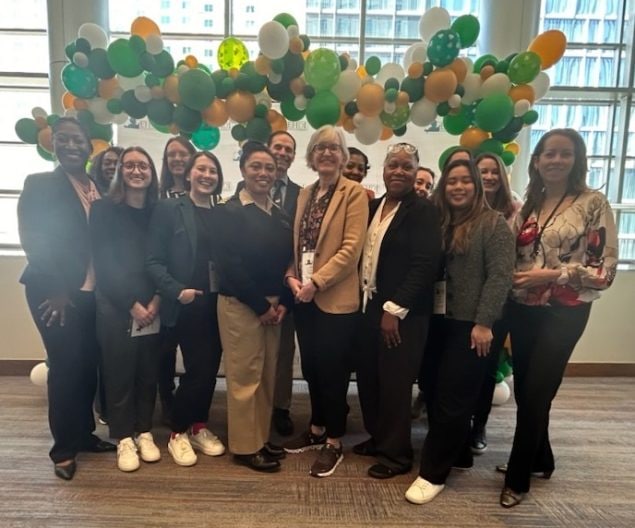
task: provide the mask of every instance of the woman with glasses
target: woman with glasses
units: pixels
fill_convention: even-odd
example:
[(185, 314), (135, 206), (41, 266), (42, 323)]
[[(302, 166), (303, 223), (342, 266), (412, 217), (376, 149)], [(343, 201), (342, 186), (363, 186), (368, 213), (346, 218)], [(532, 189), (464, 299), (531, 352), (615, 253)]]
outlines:
[(121, 147), (111, 146), (98, 154), (91, 160), (90, 175), (97, 186), (99, 191), (102, 196), (106, 195), (114, 178), (119, 157), (123, 150)]
[(215, 256), (217, 245), (218, 226), (212, 197), (223, 187), (223, 176), (220, 162), (211, 152), (202, 151), (193, 155), (185, 169), (185, 178), (188, 194), (179, 198), (160, 201), (156, 207), (150, 223), (146, 267), (161, 297), (160, 316), (164, 341), (180, 345), (185, 368), (175, 395), (171, 423), (172, 432), (167, 448), (177, 465), (193, 466), (198, 461), (194, 449), (210, 456), (222, 455), (225, 450), (223, 443), (206, 427), (221, 357), (221, 348), (217, 322), (218, 279), (215, 270)]
[(486, 205), (481, 178), (473, 162), (466, 160), (457, 160), (445, 166), (433, 199), (440, 215), (445, 257), (445, 316), (441, 323), (440, 334), (435, 341), (439, 348), (434, 354), (438, 358), (437, 385), (428, 418), (429, 428), (422, 451), (419, 475), (406, 492), (406, 500), (416, 504), (424, 504), (434, 499), (443, 489), (451, 468), (464, 469), (472, 464), (455, 466), (464, 452), (470, 457), (469, 437), (472, 414), (485, 375), (492, 338), (492, 326), (499, 317), (511, 285), (514, 255), (513, 236), (504, 219)]
[(146, 462), (155, 462), (162, 458), (150, 432), (155, 403), (158, 365), (156, 354), (159, 341), (159, 325), (158, 316), (160, 300), (155, 287), (145, 268), (145, 254), (150, 216), (158, 199), (158, 179), (155, 167), (148, 153), (140, 147), (129, 147), (123, 151), (109, 195), (92, 206), (90, 216), (90, 227), (97, 286), (97, 333), (102, 353), (102, 374), (109, 414), (110, 437), (118, 440), (117, 467), (126, 473), (140, 468), (140, 458)]
[(296, 300), (295, 315), (304, 378), (308, 381), (311, 404), (311, 419), (309, 429), (283, 446), (287, 452), (294, 453), (318, 449), (320, 453), (311, 468), (310, 475), (323, 478), (332, 474), (343, 458), (341, 438), (345, 434), (348, 409), (346, 398), (349, 376), (349, 367), (359, 308), (359, 282), (358, 265), (364, 242), (368, 217), (368, 198), (361, 185), (342, 176), (342, 170), (349, 158), (343, 131), (328, 124), (314, 132), (308, 143), (306, 157), (307, 165), (318, 174), (318, 181), (302, 189), (299, 196), (294, 228), (294, 262), (287, 274), (286, 281)]
[(441, 251), (441, 238), (437, 211), (430, 201), (419, 199), (414, 189), (414, 183), (418, 162), (418, 153), (412, 145), (401, 143), (389, 147), (383, 166), (383, 177), (387, 193), (383, 197), (370, 203), (370, 222), (363, 251), (361, 268), (362, 320), (359, 331), (358, 356), (356, 363), (357, 380), (364, 424), (370, 438), (353, 448), (354, 453), (364, 456), (374, 456), (378, 462), (367, 470), (371, 477), (384, 479), (409, 472), (412, 466), (413, 456), (411, 441), (410, 404), (413, 383), (420, 365), (433, 303), (433, 283), (436, 278)]
[(116, 450), (115, 446), (93, 435), (95, 424), (92, 407), (96, 387), (97, 365), (99, 353), (95, 327), (94, 271), (92, 266), (88, 217), (92, 203), (100, 197), (98, 190), (86, 172), (86, 165), (92, 149), (89, 132), (74, 118), (62, 117), (52, 125), (53, 148), (60, 165), (52, 172), (28, 175), (17, 206), (20, 240), (27, 259), (27, 266), (19, 281), (24, 284), (28, 306), (46, 349), (49, 368), (48, 381), (49, 423), (54, 442), (49, 454), (54, 464), (55, 475), (64, 480), (72, 480), (76, 471), (76, 457), (80, 451), (102, 452)]

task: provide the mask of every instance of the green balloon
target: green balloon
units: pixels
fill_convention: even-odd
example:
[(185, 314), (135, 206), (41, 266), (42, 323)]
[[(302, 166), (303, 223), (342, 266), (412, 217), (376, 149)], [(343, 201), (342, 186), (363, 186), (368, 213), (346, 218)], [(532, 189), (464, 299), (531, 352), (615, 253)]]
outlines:
[(306, 111), (306, 117), (310, 125), (315, 129), (328, 124), (334, 125), (338, 121), (340, 114), (340, 103), (338, 97), (330, 91), (320, 91), (313, 98), (308, 101)]
[(192, 143), (198, 148), (204, 150), (211, 150), (217, 146), (220, 138), (220, 132), (218, 128), (203, 123), (192, 135)]
[(65, 48), (65, 54), (69, 60), (73, 60), (72, 59), (77, 50), (75, 43), (76, 42), (70, 42)]
[(273, 20), (278, 22), (284, 26), (286, 28), (293, 25), (298, 26), (298, 24), (295, 18), (291, 15), (283, 12), (277, 15), (273, 18)]
[(399, 88), (399, 80), (393, 77), (387, 79), (384, 84), (384, 87), (386, 91), (390, 89), (398, 90)]
[(38, 144), (38, 136), (39, 128), (36, 123), (34, 119), (28, 118), (21, 118), (16, 122), (15, 127), (15, 131), (20, 140), (26, 143), (31, 144)]
[(39, 145), (38, 146), (37, 144), (36, 149), (39, 155), (44, 159), (48, 161), (55, 161), (56, 159), (55, 155), (54, 154), (49, 152), (44, 149)]
[(479, 145), (478, 150), (479, 153), (491, 153), (500, 156), (503, 154), (504, 148), (502, 143), (498, 140), (491, 138), (485, 140)]
[(92, 50), (89, 56), (89, 63), (88, 68), (98, 77), (102, 79), (108, 79), (113, 78), (116, 72), (111, 67), (109, 63), (106, 50), (97, 47), (96, 49)]
[(275, 73), (281, 74), (284, 72), (285, 66), (284, 62), (281, 57), (280, 59), (275, 59), (271, 61), (271, 70)]
[(283, 81), (288, 81), (294, 78), (298, 77), (303, 74), (304, 68), (304, 57), (300, 54), (296, 54), (288, 52), (282, 59), (284, 64)]
[(269, 109), (268, 109), (267, 105), (263, 104), (257, 104), (254, 111), (254, 116), (257, 117), (261, 118), (265, 118), (267, 114)]
[(161, 79), (155, 75), (151, 73), (150, 73), (146, 75), (145, 80), (145, 85), (150, 88), (156, 87), (157, 86), (161, 86)]
[(77, 112), (77, 118), (80, 122), (84, 126), (89, 129), (94, 123), (94, 117), (90, 110), (82, 109)]
[(435, 66), (440, 67), (446, 66), (453, 62), (458, 55), (461, 48), (461, 43), (459, 34), (451, 29), (446, 29), (437, 31), (428, 43), (427, 53), (429, 61)]
[(55, 124), (60, 118), (60, 116), (56, 114), (51, 114), (47, 116), (47, 124), (51, 126)]
[(147, 52), (142, 52), (139, 56), (139, 61), (144, 70), (151, 72), (155, 69), (156, 65), (156, 61), (155, 57), (151, 54)]
[(393, 88), (389, 88), (385, 90), (385, 92), (384, 97), (387, 102), (395, 102), (398, 96), (398, 89)]
[(401, 90), (405, 92), (409, 95), (409, 99), (412, 104), (422, 98), (424, 94), (424, 87), (425, 81), (423, 77), (417, 78), (405, 77), (401, 84)]
[(246, 131), (244, 126), (240, 124), (237, 124), (232, 127), (231, 132), (232, 137), (237, 141), (242, 141), (246, 139)]
[(88, 40), (84, 38), (81, 37), (76, 39), (75, 43), (76, 49), (77, 52), (81, 52), (87, 55), (89, 54), (91, 50), (91, 46)]
[(191, 133), (195, 132), (200, 127), (202, 120), (200, 112), (192, 109), (182, 104), (176, 105), (173, 115), (174, 123), (178, 126), (181, 131)]
[(93, 122), (90, 126), (90, 134), (92, 139), (101, 139), (109, 143), (113, 140), (113, 132), (112, 125), (103, 125)]
[(304, 51), (308, 51), (311, 44), (311, 41), (308, 35), (304, 34), (302, 34), (298, 37), (302, 40), (304, 47)]
[(522, 119), (524, 124), (529, 125), (533, 124), (537, 121), (539, 116), (537, 112), (534, 110), (529, 110), (523, 115)]
[(392, 114), (384, 112), (381, 113), (380, 118), (383, 124), (388, 127), (392, 129), (398, 129), (404, 126), (407, 122), (410, 116), (410, 112), (408, 104), (403, 106), (398, 106)]
[(251, 140), (258, 141), (262, 143), (266, 143), (272, 131), (271, 126), (267, 120), (263, 118), (253, 117), (247, 124), (245, 128), (246, 138)]
[(481, 70), (485, 63), (490, 62), (495, 66), (499, 60), (494, 55), (490, 54), (485, 54), (478, 58), (474, 63), (473, 68), (473, 72), (480, 73)]
[(62, 82), (66, 89), (75, 96), (86, 99), (94, 97), (97, 93), (98, 82), (93, 72), (88, 69), (78, 67), (72, 63), (66, 65), (61, 72)]
[(201, 111), (207, 107), (213, 100), (216, 95), (216, 88), (211, 76), (198, 69), (191, 69), (180, 76), (178, 88), (180, 97), (182, 103), (192, 109)]
[(450, 113), (443, 117), (443, 125), (445, 129), (449, 134), (456, 135), (460, 135), (469, 127), (471, 122), (466, 111), (461, 110), (458, 114), (450, 114)]
[(170, 130), (169, 126), (165, 125), (161, 125), (157, 123), (150, 119), (150, 124), (158, 131), (164, 133), (170, 133)]
[(339, 78), (341, 72), (339, 62), (339, 58), (335, 52), (326, 48), (318, 48), (309, 54), (304, 64), (305, 81), (317, 90), (324, 90), (333, 86)]
[(405, 125), (397, 129), (394, 129), (393, 132), (395, 136), (400, 137), (405, 135), (407, 131), (407, 126)]
[(125, 77), (135, 77), (141, 74), (143, 70), (136, 53), (131, 48), (127, 39), (117, 39), (109, 45), (107, 53), (109, 63), (112, 69), (119, 74)]
[(511, 61), (507, 73), (508, 77), (513, 83), (520, 84), (532, 82), (541, 70), (541, 64), (540, 57), (535, 53), (531, 51), (528, 51), (517, 54)]
[(151, 72), (155, 75), (162, 78), (167, 76), (173, 73), (175, 67), (173, 58), (168, 51), (163, 50), (158, 54), (153, 56), (155, 60), (155, 65)]
[(514, 140), (518, 135), (522, 128), (524, 124), (522, 118), (518, 117), (514, 117), (506, 124), (504, 128), (492, 134), (492, 137), (504, 143), (507, 143)]
[(508, 151), (504, 151), (501, 156), (502, 161), (503, 161), (506, 166), (511, 166), (514, 162), (516, 158), (516, 157), (513, 152)]
[(259, 74), (255, 69), (253, 61), (244, 63), (240, 70), (241, 74), (245, 74), (246, 79), (244, 83), (244, 89), (254, 94), (259, 93), (265, 88), (267, 80), (267, 76)]
[(448, 158), (457, 150), (463, 147), (455, 146), (451, 146), (444, 150), (440, 156), (439, 157), (438, 162), (438, 166), (441, 171), (443, 171), (443, 169), (446, 163)]
[(129, 46), (132, 51), (138, 55), (140, 55), (146, 51), (146, 45), (145, 41), (141, 36), (137, 35), (132, 35), (129, 40)]
[(108, 101), (106, 105), (106, 106), (109, 112), (113, 113), (114, 114), (120, 114), (123, 110), (120, 99), (114, 98), (109, 100)]
[(141, 119), (147, 115), (147, 104), (139, 101), (136, 97), (133, 90), (128, 90), (122, 94), (121, 99), (121, 104), (123, 111), (127, 113), (131, 117), (135, 119)]
[(173, 119), (174, 107), (171, 102), (166, 99), (153, 99), (147, 103), (147, 114), (150, 120), (161, 126), (169, 125)]
[(239, 39), (234, 37), (228, 37), (220, 43), (217, 53), (217, 60), (219, 67), (225, 70), (238, 69), (249, 60), (249, 53), (247, 48), (243, 42)]
[(502, 130), (509, 122), (513, 117), (513, 112), (514, 104), (510, 97), (504, 94), (497, 93), (488, 96), (481, 100), (476, 109), (474, 117), (475, 124), (483, 130), (490, 132), (496, 132)]
[(295, 97), (288, 84), (284, 82), (274, 83), (269, 79), (267, 79), (266, 87), (269, 94), (271, 98), (278, 101), (282, 101), (288, 99), (292, 99)]
[(381, 67), (381, 60), (375, 56), (371, 56), (366, 60), (365, 65), (366, 72), (370, 75), (376, 75), (380, 71)]
[(221, 82), (217, 90), (217, 96), (220, 98), (225, 98), (231, 93), (235, 90), (235, 82), (233, 78), (229, 77), (225, 77)]
[(451, 25), (451, 29), (456, 32), (459, 36), (461, 44), (461, 48), (467, 48), (473, 45), (477, 40), (480, 30), (480, 24), (477, 18), (471, 14), (467, 14), (458, 17)]
[(298, 121), (302, 119), (305, 115), (305, 111), (297, 109), (294, 104), (294, 99), (286, 99), (288, 100), (283, 100), (280, 104), (282, 115), (290, 121)]

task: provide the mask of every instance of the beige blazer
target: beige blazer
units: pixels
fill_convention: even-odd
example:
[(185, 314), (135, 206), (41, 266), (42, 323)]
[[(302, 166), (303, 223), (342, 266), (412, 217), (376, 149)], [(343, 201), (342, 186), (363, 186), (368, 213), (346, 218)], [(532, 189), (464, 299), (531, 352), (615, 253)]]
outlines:
[[(340, 176), (335, 190), (323, 220), (317, 242), (312, 279), (318, 287), (314, 300), (319, 309), (326, 313), (341, 314), (355, 312), (359, 307), (359, 284), (358, 265), (364, 244), (369, 215), (368, 198), (366, 192), (360, 184)], [(302, 217), (316, 183), (302, 189), (299, 194), (294, 225), (294, 262), (286, 275), (299, 278), (299, 262), (301, 250), (299, 246), (299, 233)]]

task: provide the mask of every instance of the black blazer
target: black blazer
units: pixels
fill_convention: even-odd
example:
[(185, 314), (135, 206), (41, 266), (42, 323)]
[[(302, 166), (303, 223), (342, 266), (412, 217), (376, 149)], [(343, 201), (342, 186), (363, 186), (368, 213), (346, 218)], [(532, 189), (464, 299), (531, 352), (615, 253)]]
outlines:
[(193, 275), (197, 249), (197, 232), (194, 205), (188, 195), (174, 199), (162, 200), (156, 205), (150, 221), (146, 259), (146, 268), (160, 294), (162, 300), (160, 309), (161, 323), (166, 326), (175, 326), (181, 307), (178, 297), (181, 291), (189, 287)]
[[(291, 221), (291, 225), (294, 225), (295, 213), (296, 213), (298, 196), (302, 187), (294, 182), (289, 177), (283, 207)], [(238, 197), (239, 193), (244, 187), (244, 181), (240, 181), (237, 185), (234, 195), (234, 197)]]
[[(412, 190), (404, 198), (382, 241), (379, 256), (376, 281), (377, 289), (372, 305), (380, 312), (384, 302), (390, 300), (404, 308), (408, 308), (412, 314), (428, 315), (432, 312), (433, 294), (433, 284), (436, 279), (441, 252), (441, 233), (437, 210), (428, 200), (418, 197)], [(376, 213), (383, 197), (370, 201), (370, 221)]]
[(85, 211), (75, 190), (62, 168), (58, 167), (52, 172), (34, 174), (27, 176), (17, 207), (20, 242), (27, 256), (27, 265), (20, 279), (21, 283), (38, 288), (39, 293), (45, 298), (63, 294), (69, 295), (80, 289), (85, 280), (91, 254), (89, 230)]

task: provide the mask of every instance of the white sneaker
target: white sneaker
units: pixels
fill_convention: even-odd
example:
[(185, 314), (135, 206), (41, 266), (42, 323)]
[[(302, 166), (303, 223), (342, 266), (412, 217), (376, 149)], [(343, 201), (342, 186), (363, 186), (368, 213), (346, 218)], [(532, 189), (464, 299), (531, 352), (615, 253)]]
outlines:
[(406, 492), (405, 495), (406, 500), (414, 504), (424, 504), (433, 500), (445, 487), (443, 484), (439, 485), (434, 484), (426, 480), (421, 477), (417, 477)]
[(197, 434), (191, 434), (190, 439), (191, 445), (197, 450), (209, 456), (221, 456), (225, 451), (225, 447), (219, 438), (206, 428), (202, 428)]
[(124, 472), (131, 472), (137, 470), (140, 466), (139, 455), (138, 457), (136, 445), (131, 437), (128, 437), (120, 440), (117, 446), (117, 465), (120, 470)]
[(180, 433), (171, 438), (168, 443), (168, 451), (172, 456), (176, 464), (183, 466), (191, 466), (197, 463), (197, 457), (193, 450), (187, 433)]
[(145, 432), (138, 435), (136, 441), (137, 446), (141, 459), (145, 462), (155, 462), (161, 460), (161, 454), (159, 449), (155, 443), (152, 434), (149, 432)]

